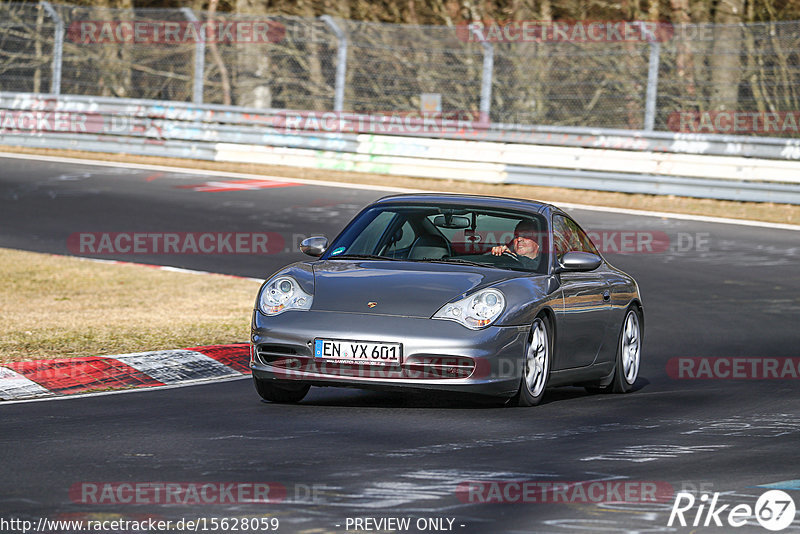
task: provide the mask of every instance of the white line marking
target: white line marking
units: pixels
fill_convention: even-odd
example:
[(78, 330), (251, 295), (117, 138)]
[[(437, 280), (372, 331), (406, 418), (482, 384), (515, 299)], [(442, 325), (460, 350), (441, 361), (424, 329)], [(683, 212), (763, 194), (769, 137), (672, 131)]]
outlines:
[[(403, 193), (448, 192), (444, 190), (423, 190), (363, 184), (353, 184), (255, 174), (156, 165), (112, 162), (65, 157), (21, 154), (0, 151), (0, 157), (52, 162), (81, 164), (98, 166), (203, 175), (220, 176), (232, 178), (265, 180), (265, 179), (309, 185), (360, 190), (379, 191)], [(736, 219), (655, 211), (629, 209), (604, 206), (596, 206), (552, 201), (553, 204), (569, 209), (575, 209), (653, 217), (666, 218), (723, 224), (729, 224), (787, 230), (800, 231), (800, 225), (774, 223), (741, 219)]]
[(111, 260), (59, 254), (49, 253), (50, 255), (62, 257), (75, 258), (80, 260), (100, 263), (114, 265), (130, 265), (147, 267), (172, 272), (176, 272), (188, 274), (220, 276), (239, 279), (254, 281), (262, 283), (264, 279), (240, 276), (214, 272), (181, 268), (171, 266), (122, 261), (120, 260)]
[(592, 211), (655, 217), (666, 218), (723, 224), (730, 224), (796, 231), (800, 231), (800, 225), (767, 222), (742, 219), (736, 219), (666, 212), (639, 210), (599, 206), (590, 206), (586, 205), (561, 202), (555, 204), (562, 208), (571, 209), (588, 210)]
[(408, 193), (423, 192), (421, 190), (384, 186), (377, 186), (366, 184), (352, 184), (340, 182), (332, 182), (321, 180), (295, 178), (256, 174), (203, 169), (197, 169), (149, 164), (125, 163), (54, 156), (44, 156), (24, 154), (16, 154), (0, 150), (0, 157), (3, 157), (60, 163), (69, 163), (118, 168), (126, 168), (190, 174), (205, 176), (218, 176), (232, 178), (264, 180), (273, 180), (282, 182), (339, 188)]

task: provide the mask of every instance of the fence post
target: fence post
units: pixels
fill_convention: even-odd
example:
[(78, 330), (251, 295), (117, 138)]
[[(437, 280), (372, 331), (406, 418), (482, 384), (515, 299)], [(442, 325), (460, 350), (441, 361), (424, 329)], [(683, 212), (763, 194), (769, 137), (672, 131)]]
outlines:
[[(205, 49), (206, 45), (204, 37), (196, 42), (194, 62), (193, 95), (193, 103), (198, 104), (203, 104), (203, 92), (204, 86), (203, 81), (205, 57)], [(189, 22), (199, 26), (199, 21), (191, 8), (183, 7), (181, 11)], [(199, 28), (197, 34), (200, 35)]]
[(644, 128), (647, 131), (653, 131), (655, 121), (656, 105), (658, 82), (658, 75), (660, 60), (660, 43), (655, 39), (651, 39), (649, 43), (650, 49), (650, 53), (648, 71), (648, 79), (646, 93)]
[(491, 121), (490, 115), (493, 77), (493, 48), (492, 44), (482, 39), (481, 44), (484, 51), (482, 71), (480, 105), (480, 121), (489, 124)]
[(61, 80), (62, 72), (63, 52), (64, 30), (63, 21), (60, 16), (48, 1), (42, 1), (41, 4), (49, 16), (54, 20), (55, 26), (55, 31), (53, 49), (52, 74), (50, 94), (58, 95), (61, 93)]
[(324, 15), (319, 18), (333, 31), (338, 41), (337, 48), (337, 61), (335, 79), (334, 111), (339, 112), (343, 111), (344, 95), (346, 77), (348, 42), (346, 33), (337, 25), (332, 17), (328, 15)]
[(480, 122), (484, 122), (488, 124), (491, 122), (490, 116), (492, 87), (493, 67), (493, 46), (484, 37), (478, 28), (471, 28), (475, 34), (476, 40), (480, 42), (483, 49), (483, 59), (481, 85), (480, 106)]

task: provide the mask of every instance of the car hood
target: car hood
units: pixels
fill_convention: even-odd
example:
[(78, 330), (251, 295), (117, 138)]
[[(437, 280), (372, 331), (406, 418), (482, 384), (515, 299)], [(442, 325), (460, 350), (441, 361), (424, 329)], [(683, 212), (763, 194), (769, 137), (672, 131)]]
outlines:
[(491, 285), (502, 280), (518, 277), (526, 273), (473, 266), (452, 264), (370, 260), (347, 261), (343, 259), (314, 263), (314, 296), (313, 309), (319, 311), (351, 312), (429, 318), (444, 304), (476, 289)]

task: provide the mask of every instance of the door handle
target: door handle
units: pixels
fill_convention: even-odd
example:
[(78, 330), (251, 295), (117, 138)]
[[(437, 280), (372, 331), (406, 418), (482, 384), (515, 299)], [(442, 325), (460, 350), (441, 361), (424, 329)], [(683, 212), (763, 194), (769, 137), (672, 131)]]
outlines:
[(602, 295), (604, 301), (609, 301), (610, 299), (610, 292), (607, 288), (606, 291), (605, 289)]

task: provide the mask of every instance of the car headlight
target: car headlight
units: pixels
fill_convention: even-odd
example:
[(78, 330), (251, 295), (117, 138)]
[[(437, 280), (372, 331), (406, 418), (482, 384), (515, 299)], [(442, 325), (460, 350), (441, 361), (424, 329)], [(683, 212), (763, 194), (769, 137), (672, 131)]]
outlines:
[(279, 276), (265, 284), (261, 291), (259, 298), (259, 308), (262, 313), (269, 316), (273, 316), (288, 310), (306, 310), (310, 309), (314, 297), (302, 290), (298, 282), (293, 278), (289, 276)]
[(505, 299), (503, 293), (495, 289), (485, 289), (458, 301), (447, 304), (435, 313), (433, 318), (456, 321), (471, 329), (479, 329), (487, 326), (494, 322), (502, 313), (505, 307)]

